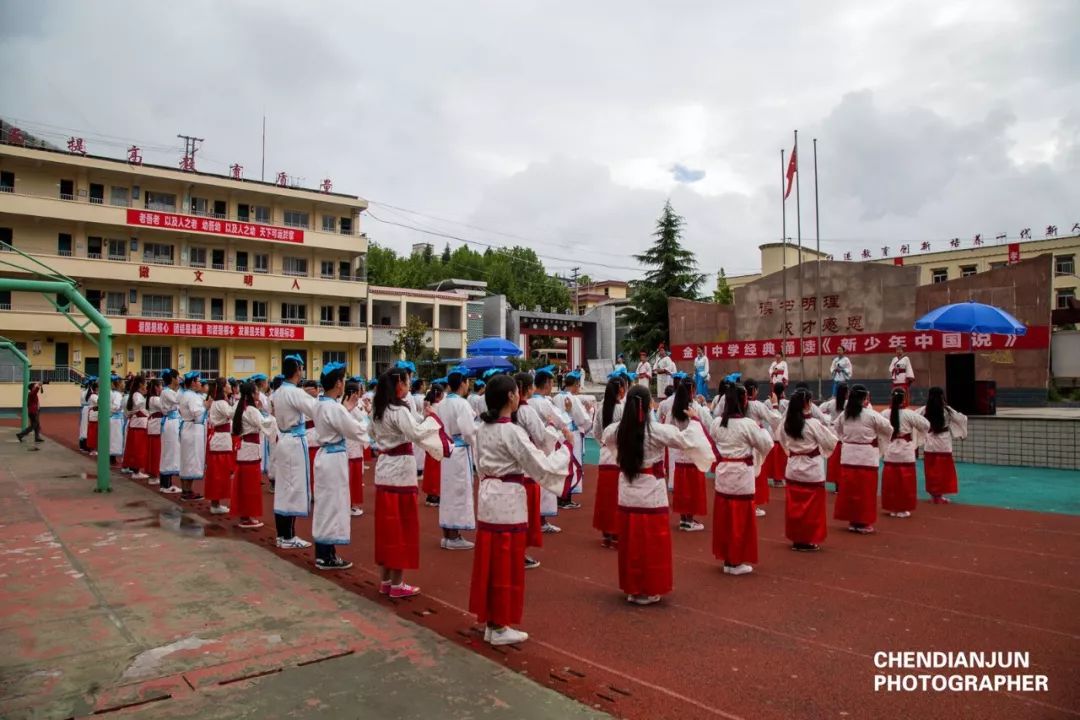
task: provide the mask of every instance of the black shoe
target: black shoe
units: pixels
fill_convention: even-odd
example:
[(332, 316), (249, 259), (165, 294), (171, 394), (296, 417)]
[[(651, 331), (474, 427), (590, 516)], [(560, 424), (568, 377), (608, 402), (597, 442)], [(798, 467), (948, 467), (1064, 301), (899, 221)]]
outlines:
[(534, 569), (540, 566), (540, 562), (532, 557), (526, 555), (524, 559), (524, 565), (525, 569)]
[(324, 560), (320, 558), (315, 560), (315, 565), (318, 570), (344, 570), (352, 567), (353, 563), (337, 556), (329, 560)]
[(17, 433), (16, 435), (19, 442), (21, 443), (23, 440), (25, 436), (21, 433)]
[(204, 495), (192, 492), (187, 492), (185, 493), (181, 493), (181, 500), (186, 501), (195, 501), (204, 499)]
[(41, 438), (37, 438), (33, 441), (36, 443), (43, 443), (45, 439)]
[(819, 550), (820, 546), (816, 544), (802, 543), (796, 543), (792, 545), (792, 550), (800, 552), (813, 552)]
[(568, 500), (564, 502), (560, 501), (558, 504), (559, 509), (580, 509), (582, 505), (572, 500)]

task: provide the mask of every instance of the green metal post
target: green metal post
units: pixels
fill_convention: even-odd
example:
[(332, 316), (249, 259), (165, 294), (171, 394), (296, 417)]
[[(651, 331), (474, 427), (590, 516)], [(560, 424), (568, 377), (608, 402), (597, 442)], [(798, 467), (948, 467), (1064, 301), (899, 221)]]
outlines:
[(22, 366), (23, 385), (22, 412), (22, 424), (20, 430), (29, 426), (28, 399), (28, 395), (30, 380), (30, 361), (13, 343), (5, 338), (0, 340), (0, 349), (7, 349), (21, 362)]

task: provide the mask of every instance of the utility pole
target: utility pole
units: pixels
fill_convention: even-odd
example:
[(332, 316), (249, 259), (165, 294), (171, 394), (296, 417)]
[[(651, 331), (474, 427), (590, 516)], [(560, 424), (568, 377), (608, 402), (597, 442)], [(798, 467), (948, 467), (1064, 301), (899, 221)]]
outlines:
[(572, 281), (574, 285), (574, 305), (573, 314), (580, 314), (579, 309), (579, 287), (578, 280), (580, 267), (574, 267), (571, 272), (572, 274)]
[(180, 164), (180, 169), (187, 171), (195, 171), (195, 156), (198, 148), (196, 143), (201, 143), (205, 139), (186, 135), (178, 134), (177, 137), (185, 140), (185, 149), (184, 156)]

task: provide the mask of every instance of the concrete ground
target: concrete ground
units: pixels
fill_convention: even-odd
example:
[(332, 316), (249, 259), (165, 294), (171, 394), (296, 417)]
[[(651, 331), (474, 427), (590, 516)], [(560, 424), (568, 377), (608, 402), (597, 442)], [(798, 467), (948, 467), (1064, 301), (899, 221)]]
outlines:
[(253, 543), (215, 535), (217, 526), (157, 495), (117, 477), (112, 494), (93, 494), (82, 475), (92, 463), (50, 440), (40, 446), (16, 443), (13, 428), (0, 430), (0, 637), (0, 718), (64, 718), (120, 713), (126, 717), (237, 718), (574, 718), (601, 717), (597, 713), (425, 628), (400, 618), (389, 604), (379, 605), (288, 562), (282, 562)]

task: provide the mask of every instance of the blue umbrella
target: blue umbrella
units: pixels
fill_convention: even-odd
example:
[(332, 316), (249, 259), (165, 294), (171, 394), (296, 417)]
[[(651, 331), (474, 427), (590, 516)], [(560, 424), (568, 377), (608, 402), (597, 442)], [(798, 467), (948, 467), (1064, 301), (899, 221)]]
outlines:
[(515, 368), (514, 364), (505, 358), (492, 356), (469, 357), (460, 363), (461, 367), (466, 368), (476, 374), (482, 374), (483, 371), (491, 369), (506, 370), (512, 370)]
[(914, 326), (915, 330), (931, 330), (957, 332), (1000, 334), (1009, 335), (1026, 335), (1027, 327), (1006, 311), (990, 305), (970, 301), (952, 304), (935, 309), (916, 321)]
[(500, 337), (487, 337), (473, 343), (467, 347), (467, 356), (488, 356), (517, 357), (523, 354), (521, 348), (512, 342)]

